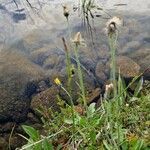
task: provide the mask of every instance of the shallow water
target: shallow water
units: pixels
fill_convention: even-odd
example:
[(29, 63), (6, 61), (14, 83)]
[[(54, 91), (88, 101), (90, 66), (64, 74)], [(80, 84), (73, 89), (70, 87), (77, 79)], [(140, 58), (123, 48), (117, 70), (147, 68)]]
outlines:
[[(94, 19), (89, 18), (89, 22), (85, 22), (79, 10), (74, 10), (72, 9), (78, 7), (78, 0), (75, 4), (73, 0), (64, 0), (60, 2), (59, 0), (46, 0), (42, 1), (31, 0), (31, 6), (24, 0), (17, 0), (17, 5), (13, 1), (5, 0), (1, 0), (0, 3), (0, 78), (0, 93), (3, 93), (2, 100), (0, 98), (0, 106), (5, 99), (12, 98), (12, 105), (18, 97), (24, 97), (28, 99), (31, 95), (37, 93), (35, 85), (28, 86), (28, 82), (40, 80), (43, 78), (51, 77), (51, 83), (54, 75), (65, 75), (65, 59), (63, 45), (61, 39), (63, 36), (67, 39), (67, 43), (71, 39), (76, 32), (81, 31), (86, 42), (87, 47), (82, 47), (80, 51), (80, 57), (82, 65), (86, 68), (86, 71), (90, 71), (94, 80), (98, 81), (98, 83), (103, 84), (108, 78), (108, 69), (107, 67), (109, 59), (109, 52), (108, 41), (104, 31), (105, 24), (110, 16), (116, 15), (122, 17), (124, 20), (124, 25), (119, 32), (119, 38), (117, 52), (118, 57), (122, 56), (126, 56), (130, 58), (141, 66), (141, 71), (143, 71), (150, 66), (150, 26), (149, 28), (150, 20), (150, 2), (146, 0), (136, 0), (136, 2), (128, 0), (126, 2), (118, 0), (97, 0), (97, 4), (105, 10), (103, 11), (95, 10), (93, 11)], [(71, 38), (69, 34), (67, 21), (63, 15), (62, 4), (67, 4), (70, 10), (69, 22)], [(150, 74), (146, 73), (146, 78), (150, 79)], [(0, 116), (3, 115), (3, 111), (1, 111)], [(101, 15), (100, 17), (96, 17), (96, 15)], [(98, 68), (99, 64), (101, 69)]]
[[(42, 1), (38, 1), (34, 0), (30, 1), (33, 8), (31, 8), (27, 2), (25, 0), (21, 1), (20, 0), (16, 1), (17, 5), (12, 1), (6, 0), (1, 0), (0, 5), (0, 22), (1, 20), (0, 27), (1, 34), (0, 39), (1, 47), (7, 46), (15, 42), (15, 40), (23, 38), (26, 35), (35, 29), (37, 30), (40, 29), (45, 29), (45, 26), (48, 30), (52, 30), (48, 33), (53, 35), (49, 35), (49, 36), (54, 39), (53, 34), (55, 29), (58, 30), (54, 32), (61, 32), (66, 29), (66, 24), (65, 19), (62, 14), (62, 4), (68, 4), (71, 10), (71, 14), (70, 21), (71, 27), (76, 26), (81, 23), (81, 19), (77, 19), (78, 15), (78, 13), (74, 13), (72, 9), (72, 6), (78, 6), (77, 0), (76, 3), (72, 0), (64, 0), (60, 2), (59, 0), (48, 0)], [(112, 1), (112, 0), (103, 1), (97, 0), (97, 4), (101, 6), (107, 11), (114, 10), (115, 12), (119, 12), (116, 14), (122, 16), (126, 15), (130, 15), (135, 14), (139, 15), (139, 18), (136, 15), (136, 19), (140, 19), (141, 14), (148, 15), (149, 13), (150, 2), (145, 0), (144, 1), (138, 0), (135, 2), (129, 0), (124, 3), (124, 1), (116, 0)], [(101, 22), (105, 22), (107, 20), (97, 19), (98, 21), (98, 25), (102, 27), (102, 28), (105, 26), (101, 26)], [(124, 4), (126, 5), (114, 6), (118, 4)], [(99, 13), (105, 15), (103, 14), (105, 13), (101, 12)], [(124, 12), (120, 12), (120, 10), (122, 11)], [(139, 20), (136, 21), (140, 22)], [(106, 17), (108, 17), (107, 14)], [(96, 23), (96, 18), (95, 21)], [(143, 16), (141, 18), (142, 19)]]

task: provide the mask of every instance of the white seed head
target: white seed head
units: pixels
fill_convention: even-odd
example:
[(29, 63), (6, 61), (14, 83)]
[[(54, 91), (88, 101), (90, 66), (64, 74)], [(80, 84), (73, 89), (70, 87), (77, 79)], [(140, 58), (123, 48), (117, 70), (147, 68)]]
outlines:
[(79, 45), (85, 45), (85, 41), (82, 37), (81, 33), (79, 32), (77, 32), (72, 40), (73, 43)]
[(107, 21), (105, 30), (107, 34), (114, 33), (118, 30), (116, 29), (120, 29), (118, 28), (121, 27), (123, 24), (123, 20), (121, 18), (114, 16), (114, 17), (110, 19)]

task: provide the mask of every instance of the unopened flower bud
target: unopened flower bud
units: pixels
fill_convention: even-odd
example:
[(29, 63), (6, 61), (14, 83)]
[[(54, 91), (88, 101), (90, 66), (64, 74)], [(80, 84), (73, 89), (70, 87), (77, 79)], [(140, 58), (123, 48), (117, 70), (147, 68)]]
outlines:
[(63, 7), (63, 12), (64, 16), (68, 19), (69, 14), (69, 10), (65, 4)]

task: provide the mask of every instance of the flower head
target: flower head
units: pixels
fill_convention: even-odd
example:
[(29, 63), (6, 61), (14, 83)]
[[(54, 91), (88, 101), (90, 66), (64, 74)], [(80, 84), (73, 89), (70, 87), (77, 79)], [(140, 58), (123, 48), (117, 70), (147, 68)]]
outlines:
[(114, 89), (114, 87), (113, 83), (111, 83), (105, 86), (105, 92), (104, 97), (107, 98), (109, 97), (111, 93)]
[(69, 14), (69, 10), (67, 6), (65, 4), (63, 7), (63, 12), (64, 16), (68, 19)]
[(60, 86), (61, 85), (61, 81), (57, 78), (56, 77), (54, 81), (56, 85)]
[(108, 35), (112, 33), (115, 33), (119, 27), (121, 27), (123, 24), (123, 20), (120, 18), (115, 16), (115, 17), (112, 18), (107, 21), (105, 31), (106, 29), (106, 32)]
[(77, 32), (72, 40), (73, 43), (77, 45), (85, 45), (85, 41), (82, 37), (82, 36), (80, 32)]
[(109, 84), (105, 86), (105, 90), (106, 92), (111, 91), (113, 90), (114, 86), (111, 82), (110, 84)]

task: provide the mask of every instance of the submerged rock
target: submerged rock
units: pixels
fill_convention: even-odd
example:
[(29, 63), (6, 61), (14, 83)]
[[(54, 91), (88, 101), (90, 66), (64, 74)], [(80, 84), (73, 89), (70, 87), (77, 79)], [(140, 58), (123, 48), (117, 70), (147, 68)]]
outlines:
[(117, 70), (118, 74), (120, 69), (120, 73), (123, 77), (127, 78), (134, 77), (138, 75), (139, 75), (140, 71), (140, 66), (130, 58), (125, 56), (118, 56), (116, 60), (116, 72)]
[(96, 76), (98, 81), (102, 83), (104, 83), (108, 78), (108, 71), (109, 73), (108, 69), (108, 65), (105, 64), (100, 60), (97, 64), (96, 66), (95, 73)]
[(65, 65), (65, 56), (57, 53), (51, 53), (51, 55), (46, 59), (45, 60), (43, 64), (43, 67), (46, 69), (62, 70), (60, 69), (63, 68)]
[(0, 137), (0, 150), (4, 150), (8, 149), (8, 142), (4, 139), (6, 138)]
[[(74, 71), (74, 73), (72, 77), (71, 84), (70, 82), (71, 91), (71, 95), (75, 104), (78, 103), (78, 102), (81, 92), (79, 85), (79, 81), (78, 76), (77, 69), (75, 66)], [(82, 70), (84, 85), (86, 94), (87, 96), (89, 92), (90, 94), (92, 90), (93, 91), (94, 88), (95, 90), (96, 84), (96, 80), (93, 74), (87, 71), (83, 70)], [(68, 81), (67, 83), (67, 75), (65, 74), (58, 74), (60, 73), (53, 75), (53, 80), (55, 77), (59, 77), (62, 82), (63, 86), (68, 90), (67, 85)], [(67, 94), (66, 94), (64, 90), (60, 89), (59, 92), (59, 93), (63, 100), (66, 100), (68, 103), (69, 98)]]
[(37, 85), (38, 81), (39, 81), (45, 78), (44, 71), (39, 67), (31, 62), (26, 58), (20, 54), (14, 51), (1, 51), (0, 54), (0, 121), (4, 121), (11, 120), (20, 121), (25, 119), (28, 111), (30, 102), (30, 98), (32, 94), (36, 93)]
[(131, 53), (133, 50), (133, 52), (141, 46), (141, 43), (138, 41), (130, 41), (132, 42), (128, 42), (123, 48), (120, 52), (122, 54), (127, 53)]
[(142, 48), (132, 53), (130, 53), (129, 57), (131, 58), (140, 65), (141, 68), (140, 69), (141, 72), (144, 72), (144, 77), (150, 80), (150, 49), (142, 49)]

